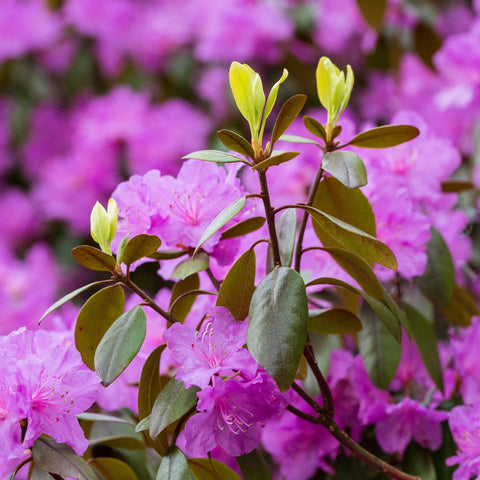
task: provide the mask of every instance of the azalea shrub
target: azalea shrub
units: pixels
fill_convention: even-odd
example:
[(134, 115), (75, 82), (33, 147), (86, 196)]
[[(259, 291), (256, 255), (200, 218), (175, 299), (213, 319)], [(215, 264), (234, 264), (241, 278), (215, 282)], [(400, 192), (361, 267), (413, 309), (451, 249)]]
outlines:
[(4, 0), (0, 14), (0, 219), (2, 224), (0, 297), (3, 305), (0, 333), (0, 477), (5, 479), (206, 480), (331, 479), (468, 480), (480, 478), (479, 272), (480, 10), (479, 1), (412, 2), (405, 0), (164, 1)]

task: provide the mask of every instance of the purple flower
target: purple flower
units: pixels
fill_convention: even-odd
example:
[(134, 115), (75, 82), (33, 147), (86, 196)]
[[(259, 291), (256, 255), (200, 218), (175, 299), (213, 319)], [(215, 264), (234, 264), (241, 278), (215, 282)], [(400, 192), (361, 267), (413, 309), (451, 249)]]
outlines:
[(164, 334), (164, 339), (172, 353), (173, 358), (179, 363), (177, 378), (183, 381), (188, 389), (192, 385), (196, 385), (202, 388), (207, 387), (214, 376), (228, 376), (239, 373), (242, 377), (250, 379), (255, 375), (258, 366), (249, 352), (242, 347), (246, 342), (246, 336), (247, 322), (237, 322), (225, 307), (216, 307), (207, 313), (203, 318), (201, 327), (197, 332), (195, 328), (180, 324), (173, 324)]
[(25, 450), (42, 434), (51, 435), (58, 443), (68, 443), (78, 454), (82, 454), (89, 445), (75, 415), (88, 409), (94, 403), (100, 379), (83, 364), (80, 356), (70, 341), (62, 334), (43, 331), (32, 332), (23, 328), (0, 338), (0, 353), (5, 363), (1, 370), (0, 389), (0, 460), (15, 457), (21, 459)]
[(453, 473), (453, 480), (469, 480), (473, 477), (478, 478), (480, 475), (480, 404), (477, 404), (472, 407), (466, 406), (460, 406), (456, 407), (450, 412), (449, 421), (449, 425), (458, 448), (457, 455), (446, 460), (447, 465), (452, 465), (459, 464), (459, 468)]
[(396, 452), (403, 454), (407, 446), (412, 439), (424, 447), (434, 451), (440, 447), (442, 440), (442, 436), (441, 423), (448, 418), (447, 412), (433, 410), (423, 406), (418, 402), (407, 397), (397, 404), (386, 405), (383, 419), (377, 422), (375, 429), (377, 441), (382, 449), (386, 452), (392, 454)]
[(263, 426), (268, 421), (282, 412), (286, 405), (285, 397), (281, 394), (273, 380), (264, 372), (258, 374), (254, 380), (248, 382), (238, 381), (237, 377), (230, 379), (223, 380), (219, 378), (214, 379), (213, 384), (204, 388), (197, 394), (199, 399), (197, 407), (198, 413), (189, 419), (182, 436), (179, 440), (179, 445), (187, 455), (198, 456), (204, 456), (216, 446), (220, 446), (230, 455), (237, 456), (250, 452), (256, 447), (259, 441), (259, 427)]

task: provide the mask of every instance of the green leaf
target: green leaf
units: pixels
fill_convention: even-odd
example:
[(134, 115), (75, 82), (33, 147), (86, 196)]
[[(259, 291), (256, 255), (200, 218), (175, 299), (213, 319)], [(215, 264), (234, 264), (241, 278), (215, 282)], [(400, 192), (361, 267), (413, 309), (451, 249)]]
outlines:
[(317, 142), (309, 138), (299, 136), (295, 135), (282, 135), (278, 140), (288, 142), (292, 143), (309, 144), (320, 146)]
[(443, 313), (455, 324), (461, 326), (466, 327), (471, 325), (471, 318), (474, 316), (479, 316), (480, 312), (473, 296), (468, 290), (456, 284), (454, 284), (452, 295), (447, 305), (443, 309)]
[(196, 480), (241, 480), (239, 476), (234, 471), (224, 464), (214, 459), (202, 458), (195, 458), (191, 459), (188, 459), (190, 470)]
[(181, 158), (184, 159), (196, 159), (200, 160), (213, 162), (218, 163), (233, 163), (237, 162), (248, 163), (247, 161), (236, 156), (222, 151), (212, 150), (204, 150), (191, 153)]
[(88, 269), (98, 271), (106, 271), (113, 272), (115, 269), (116, 261), (114, 257), (96, 248), (87, 245), (83, 245), (72, 249), (72, 255), (79, 264)]
[(144, 450), (146, 446), (142, 435), (135, 432), (135, 426), (129, 424), (114, 422), (94, 422), (90, 431), (89, 440), (90, 446), (101, 445), (107, 445), (112, 448), (120, 448), (136, 450)]
[(240, 468), (243, 478), (250, 480), (272, 480), (272, 476), (269, 467), (262, 454), (256, 449), (251, 452), (237, 457), (236, 458), (237, 463)]
[(335, 151), (326, 154), (322, 161), (322, 168), (329, 173), (347, 187), (352, 188), (363, 186), (367, 184), (367, 174), (365, 166), (359, 156), (352, 152), (348, 151)]
[(253, 217), (242, 221), (230, 227), (222, 232), (220, 240), (223, 240), (245, 235), (261, 228), (264, 224), (266, 220), (265, 217)]
[(343, 221), (313, 207), (303, 206), (298, 206), (308, 211), (312, 218), (314, 223), (328, 235), (333, 238), (345, 248), (350, 251), (355, 252), (360, 256), (368, 261), (378, 263), (388, 268), (395, 270), (397, 266), (396, 258), (390, 248), (371, 235)]
[(76, 415), (77, 419), (84, 421), (97, 422), (111, 422), (124, 423), (129, 425), (134, 426), (133, 422), (124, 418), (106, 414), (101, 414), (90, 412), (84, 412)]
[(162, 387), (162, 378), (159, 373), (160, 359), (162, 353), (166, 347), (166, 345), (160, 345), (151, 353), (145, 362), (142, 370), (139, 384), (138, 397), (138, 415), (140, 420), (150, 415), (154, 403)]
[(270, 157), (252, 166), (252, 170), (262, 170), (272, 166), (276, 166), (291, 160), (299, 155), (301, 153), (295, 152), (273, 151)]
[[(376, 233), (375, 219), (371, 205), (360, 189), (350, 189), (333, 177), (329, 177), (323, 179), (320, 183), (314, 198), (313, 207), (314, 207), (359, 229), (375, 237)], [(314, 223), (313, 226), (317, 236), (325, 247), (341, 247), (343, 246)]]
[(114, 281), (110, 280), (103, 280), (88, 284), (77, 289), (69, 293), (56, 302), (50, 307), (49, 307), (41, 317), (38, 323), (40, 324), (46, 316), (59, 307), (75, 297), (86, 290), (96, 286), (101, 286), (110, 284)]
[(284, 68), (280, 79), (274, 84), (269, 93), (265, 106), (264, 116), (263, 125), (271, 112), (275, 103), (280, 85), (288, 76), (288, 71)]
[(46, 471), (56, 474), (74, 478), (80, 480), (98, 480), (94, 472), (84, 459), (77, 455), (69, 445), (63, 444), (59, 444), (50, 437), (40, 437), (34, 443), (32, 449), (32, 456), (37, 466)]
[(280, 253), (280, 257), (282, 266), (290, 267), (292, 263), (293, 253), (295, 246), (295, 238), (297, 222), (297, 218), (295, 209), (287, 209), (277, 218), (275, 223)]
[(236, 152), (244, 155), (253, 159), (255, 155), (252, 145), (242, 136), (230, 130), (223, 129), (217, 132), (217, 135), (221, 142), (229, 149)]
[(427, 245), (427, 255), (428, 259), (425, 271), (421, 277), (416, 277), (415, 281), (425, 295), (436, 304), (442, 307), (447, 305), (452, 295), (455, 281), (455, 273), (453, 261), (448, 246), (438, 230), (433, 227), (431, 229), (431, 237)]
[(306, 127), (309, 132), (325, 141), (327, 136), (326, 133), (324, 126), (314, 118), (309, 116), (305, 116), (303, 119), (305, 127)]
[(202, 252), (194, 257), (190, 257), (178, 263), (174, 269), (171, 274), (171, 278), (174, 279), (184, 280), (188, 277), (205, 270), (209, 267), (209, 258), (208, 254)]
[(229, 205), (220, 212), (216, 217), (209, 225), (204, 232), (194, 252), (194, 258), (198, 251), (205, 242), (210, 238), (221, 228), (226, 224), (233, 218), (244, 208), (246, 202), (246, 198), (245, 196), (236, 200)]
[[(28, 476), (28, 480), (52, 480), (54, 477), (44, 470), (33, 464), (33, 468), (31, 468)], [(14, 480), (14, 478), (17, 478), (16, 475), (17, 472), (15, 470), (8, 478), (8, 480)]]
[(385, 12), (386, 6), (386, 0), (356, 0), (363, 17), (370, 26), (377, 31), (381, 29)]
[(148, 415), (141, 420), (140, 420), (136, 426), (135, 431), (137, 433), (149, 430), (151, 417), (152, 416)]
[(122, 263), (122, 257), (125, 247), (129, 240), (129, 234), (127, 233), (122, 239), (117, 249), (116, 258), (118, 264)]
[(107, 287), (99, 291), (89, 298), (80, 311), (77, 318), (75, 326), (75, 344), (77, 349), (80, 353), (83, 361), (91, 370), (95, 369), (94, 357), (98, 345), (106, 332), (114, 322), (124, 312), (125, 298), (123, 288), (119, 285)]
[(363, 329), (362, 324), (356, 315), (348, 310), (341, 308), (333, 308), (309, 318), (308, 323), (308, 330), (315, 333), (324, 334), (345, 334), (357, 332)]
[(161, 240), (156, 235), (140, 234), (129, 240), (124, 249), (122, 256), (122, 263), (129, 265), (145, 257), (150, 256), (155, 253), (161, 244)]
[(157, 397), (152, 408), (150, 426), (150, 437), (154, 439), (166, 428), (171, 424), (183, 416), (196, 405), (197, 399), (197, 393), (200, 388), (193, 386), (186, 390), (183, 382), (173, 378), (168, 382), (160, 392)]
[(410, 325), (412, 330), (413, 337), (417, 346), (426, 369), (438, 389), (443, 393), (444, 387), (442, 367), (438, 350), (438, 342), (433, 327), (423, 315), (412, 306), (408, 304), (404, 304), (404, 308)]
[(373, 270), (370, 266), (364, 259), (352, 252), (344, 249), (330, 247), (326, 247), (322, 249), (329, 253), (339, 266), (354, 279), (355, 279), (360, 286), (367, 293), (378, 299), (383, 299), (385, 294), (384, 290), (381, 284)]
[[(408, 447), (404, 454), (402, 469), (403, 471), (423, 480), (438, 480), (437, 477), (435, 465), (432, 459), (430, 452), (416, 444), (411, 443)], [(445, 458), (444, 458), (442, 463), (444, 462)]]
[(295, 271), (286, 267), (278, 267), (261, 281), (254, 293), (251, 302), (249, 312), (249, 323), (247, 333), (247, 344), (250, 352), (255, 359), (275, 380), (281, 391), (286, 391), (291, 385), (295, 377), (306, 339), (308, 326), (308, 309), (305, 285), (300, 275)]
[(173, 447), (162, 459), (162, 461), (155, 480), (192, 480), (192, 477), (186, 457), (178, 447)]
[[(182, 295), (190, 291), (198, 290), (200, 283), (199, 276), (195, 273), (179, 281), (173, 286), (169, 307), (169, 310), (174, 302)], [(171, 311), (172, 315), (180, 321), (183, 322), (190, 311), (195, 301), (196, 297), (191, 295), (182, 298), (175, 303), (174, 307)], [(197, 260), (201, 256), (197, 256)]]
[(385, 390), (388, 388), (395, 374), (401, 355), (401, 345), (395, 341), (383, 324), (379, 320), (373, 310), (366, 305), (368, 304), (363, 304), (360, 312), (360, 316), (363, 326), (363, 330), (358, 333), (359, 348), (366, 369), (372, 382), (378, 387)]
[(105, 457), (93, 458), (89, 460), (89, 464), (97, 470), (102, 474), (105, 480), (137, 480), (137, 477), (131, 467), (122, 461), (115, 458)]
[[(370, 307), (380, 319), (396, 341), (399, 343), (401, 342), (402, 331), (397, 310), (396, 309), (395, 314), (387, 304), (386, 301), (379, 300), (363, 291), (341, 280), (328, 277), (321, 277), (310, 282), (305, 286), (323, 285), (327, 284), (339, 287), (362, 296)], [(389, 297), (385, 293), (385, 300)]]
[(388, 148), (410, 141), (415, 138), (420, 134), (419, 130), (415, 127), (408, 125), (390, 125), (373, 128), (357, 135), (346, 144), (364, 148)]
[(106, 386), (110, 385), (125, 369), (129, 365), (140, 349), (146, 334), (146, 316), (142, 308), (139, 305), (121, 315), (107, 331), (100, 342), (97, 348), (94, 359), (96, 371), (102, 380), (102, 384)]
[(299, 95), (295, 95), (288, 99), (283, 105), (276, 120), (273, 130), (271, 138), (271, 142), (272, 148), (281, 136), (288, 128), (299, 114), (303, 107), (305, 103), (307, 96), (300, 94)]
[(442, 193), (458, 193), (473, 189), (476, 187), (472, 182), (468, 181), (449, 180), (441, 183)]
[(188, 254), (189, 253), (185, 250), (166, 250), (162, 251), (158, 251), (148, 256), (156, 260), (175, 259)]
[(221, 285), (218, 295), (216, 305), (226, 307), (237, 321), (243, 320), (247, 317), (249, 310), (250, 302), (255, 289), (255, 271), (256, 261), (254, 249), (249, 249), (234, 263)]

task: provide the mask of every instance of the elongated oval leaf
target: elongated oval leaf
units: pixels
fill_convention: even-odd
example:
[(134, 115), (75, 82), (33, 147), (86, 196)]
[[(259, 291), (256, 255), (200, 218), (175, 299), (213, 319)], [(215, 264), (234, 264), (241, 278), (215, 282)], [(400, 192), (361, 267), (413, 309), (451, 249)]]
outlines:
[(365, 166), (359, 156), (352, 152), (348, 151), (335, 151), (326, 154), (322, 161), (322, 168), (329, 173), (347, 187), (352, 188), (363, 186), (367, 184), (367, 174)]
[(88, 269), (98, 271), (107, 271), (114, 272), (116, 261), (114, 257), (96, 248), (87, 245), (83, 245), (72, 249), (72, 255), (77, 262), (78, 263)]
[(196, 405), (197, 397), (198, 387), (192, 386), (187, 390), (182, 381), (172, 378), (163, 388), (158, 395), (152, 408), (150, 423), (150, 437), (154, 439), (167, 427), (187, 413), (192, 408)]
[(120, 264), (122, 261), (122, 257), (125, 247), (129, 240), (129, 234), (127, 233), (122, 239), (119, 244), (117, 249), (116, 258), (118, 264)]
[(295, 209), (286, 209), (276, 220), (276, 229), (282, 266), (290, 267), (292, 263), (293, 253), (295, 246), (295, 241), (297, 217)]
[(165, 250), (161, 251), (157, 251), (150, 255), (148, 256), (151, 258), (158, 260), (173, 259), (181, 257), (188, 254), (189, 253), (185, 250)]
[(420, 133), (417, 128), (409, 125), (388, 125), (374, 128), (361, 133), (356, 136), (346, 144), (364, 148), (389, 148), (409, 141), (417, 137)]
[(275, 166), (286, 162), (291, 160), (301, 154), (297, 152), (286, 152), (274, 151), (270, 157), (252, 166), (252, 170), (262, 170), (272, 166)]
[(138, 398), (138, 414), (140, 420), (150, 415), (155, 400), (162, 387), (162, 379), (159, 372), (160, 360), (162, 353), (166, 347), (166, 345), (160, 345), (148, 357), (142, 369), (139, 385)]
[(358, 337), (360, 352), (362, 356), (363, 362), (371, 380), (379, 388), (386, 390), (389, 386), (395, 374), (401, 355), (401, 346), (390, 334), (383, 324), (379, 320), (372, 309), (367, 306), (368, 305), (364, 303), (360, 311), (360, 316), (363, 326), (363, 330), (358, 333)]
[(438, 342), (433, 327), (423, 315), (416, 309), (412, 305), (404, 304), (404, 308), (408, 318), (412, 331), (413, 337), (417, 346), (426, 369), (438, 389), (442, 392), (444, 391), (443, 373), (438, 348)]
[(197, 255), (196, 254), (203, 244), (221, 228), (233, 218), (244, 208), (246, 201), (246, 197), (241, 197), (233, 202), (220, 212), (214, 220), (210, 224), (206, 229), (201, 238), (194, 252), (193, 256)]
[(221, 142), (229, 149), (236, 152), (244, 155), (253, 159), (255, 155), (252, 145), (242, 136), (230, 130), (221, 130), (216, 133)]
[(283, 141), (291, 143), (310, 144), (319, 146), (321, 145), (317, 142), (309, 138), (304, 137), (295, 135), (282, 135), (278, 140)]
[(162, 461), (155, 480), (192, 480), (192, 476), (190, 470), (186, 457), (178, 447), (173, 447), (162, 459)]
[(200, 160), (213, 162), (218, 163), (232, 163), (239, 162), (248, 163), (247, 161), (236, 156), (222, 151), (214, 150), (205, 150), (191, 153), (181, 158), (184, 159), (196, 159)]
[(477, 306), (475, 299), (469, 291), (455, 283), (453, 289), (452, 295), (447, 305), (443, 308), (443, 312), (454, 324), (466, 327), (471, 324), (471, 318), (474, 316), (480, 316), (480, 312)]
[(95, 368), (102, 381), (103, 386), (109, 386), (125, 369), (137, 354), (140, 349), (146, 334), (146, 316), (142, 308), (139, 305), (121, 315), (107, 331), (98, 345), (94, 358)]
[(265, 217), (253, 217), (242, 221), (223, 231), (220, 239), (223, 240), (245, 235), (261, 228), (264, 224), (266, 220)]
[(241, 480), (239, 476), (231, 469), (226, 465), (214, 459), (202, 458), (192, 458), (187, 460), (191, 471), (191, 472), (196, 480)]
[(331, 237), (334, 238), (346, 249), (357, 253), (362, 257), (372, 262), (378, 263), (388, 268), (395, 270), (397, 266), (396, 258), (390, 248), (371, 235), (355, 227), (312, 207), (301, 206), (309, 212), (314, 222)]
[(69, 445), (63, 444), (59, 444), (51, 438), (47, 437), (40, 437), (34, 443), (32, 450), (32, 456), (37, 466), (46, 471), (59, 475), (75, 478), (79, 480), (98, 480), (94, 472), (84, 459), (77, 455)]
[(115, 285), (103, 289), (93, 295), (83, 306), (78, 315), (75, 326), (75, 344), (77, 349), (80, 353), (85, 364), (91, 369), (95, 370), (94, 358), (96, 349), (101, 340), (106, 332), (114, 322), (124, 312), (125, 297), (123, 289), (120, 285)]
[(108, 285), (114, 282), (114, 280), (103, 280), (88, 284), (77, 289), (69, 293), (56, 302), (50, 307), (49, 307), (41, 317), (38, 323), (40, 324), (44, 318), (56, 309), (67, 302), (86, 290), (96, 286)]
[(114, 448), (122, 448), (136, 450), (142, 450), (146, 448), (142, 435), (135, 433), (135, 426), (129, 424), (114, 422), (102, 422), (100, 423), (94, 423), (90, 431), (89, 442), (91, 446), (98, 445), (107, 445)]
[(129, 265), (142, 258), (153, 255), (161, 245), (161, 241), (156, 235), (139, 234), (128, 241), (124, 248), (121, 259), (122, 263)]
[(329, 247), (322, 248), (331, 255), (334, 260), (338, 263), (341, 268), (357, 281), (361, 288), (365, 289), (365, 292), (379, 299), (384, 299), (384, 290), (381, 284), (373, 270), (368, 263), (359, 256), (352, 252), (344, 249)]
[(96, 458), (90, 459), (88, 463), (97, 470), (101, 473), (105, 480), (137, 480), (137, 477), (131, 467), (122, 461), (115, 458), (105, 457), (101, 458)]
[(249, 249), (239, 258), (231, 268), (221, 285), (216, 304), (218, 306), (224, 306), (231, 312), (234, 318), (238, 321), (244, 320), (248, 315), (251, 299), (255, 289), (255, 273), (256, 259), (254, 249)]
[(275, 122), (271, 138), (271, 142), (272, 148), (277, 141), (288, 128), (299, 114), (305, 103), (307, 96), (300, 94), (291, 97), (284, 103)]
[(178, 263), (174, 269), (171, 274), (171, 278), (174, 279), (184, 280), (188, 277), (205, 270), (209, 267), (209, 256), (205, 253), (202, 252), (194, 257), (191, 257), (182, 261)]
[(77, 419), (84, 421), (97, 422), (111, 422), (124, 423), (129, 425), (134, 426), (133, 422), (124, 418), (106, 414), (102, 414), (90, 412), (85, 412), (76, 415)]
[(438, 230), (432, 227), (431, 230), (431, 237), (427, 245), (427, 263), (425, 271), (423, 275), (415, 279), (417, 284), (425, 295), (435, 303), (444, 308), (448, 303), (452, 295), (455, 281), (455, 273), (453, 261), (448, 246)]
[(303, 119), (305, 127), (306, 127), (309, 132), (318, 137), (326, 141), (326, 132), (324, 126), (319, 122), (315, 119), (309, 116), (305, 116)]
[(264, 278), (254, 292), (249, 309), (249, 323), (247, 333), (247, 345), (254, 358), (275, 380), (281, 391), (286, 391), (294, 380), (306, 340), (308, 325), (308, 308), (305, 285), (300, 275), (295, 271), (286, 267), (279, 267)]
[(324, 334), (343, 334), (354, 333), (362, 330), (362, 324), (356, 315), (348, 310), (341, 308), (332, 308), (313, 317), (310, 317), (308, 321), (308, 330), (315, 333)]
[(468, 181), (450, 180), (441, 183), (442, 192), (447, 193), (459, 193), (465, 191), (470, 190), (475, 188), (475, 186), (472, 182)]
[[(200, 283), (199, 276), (195, 273), (179, 281), (173, 287), (170, 300), (169, 309), (174, 317), (183, 322), (187, 316), (195, 301), (196, 296), (190, 296), (184, 297), (177, 301), (178, 298), (187, 292), (199, 289)], [(171, 310), (172, 304), (175, 302), (174, 308)]]

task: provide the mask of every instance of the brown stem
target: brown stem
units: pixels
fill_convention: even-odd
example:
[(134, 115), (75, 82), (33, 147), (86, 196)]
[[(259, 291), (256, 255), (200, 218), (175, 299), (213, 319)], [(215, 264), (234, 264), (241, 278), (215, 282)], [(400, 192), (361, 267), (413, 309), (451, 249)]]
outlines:
[(221, 282), (216, 279), (211, 270), (209, 266), (206, 270), (206, 272), (212, 284), (217, 291), (219, 291), (221, 284)]
[(291, 405), (287, 405), (287, 410), (299, 417), (309, 422), (324, 426), (342, 445), (350, 451), (352, 455), (382, 473), (396, 480), (421, 480), (420, 477), (411, 475), (401, 471), (367, 451), (352, 439), (346, 432), (342, 430), (330, 416), (326, 415), (313, 416), (302, 411)]
[(259, 169), (258, 172), (261, 188), (261, 196), (263, 201), (269, 233), (270, 239), (270, 243), (272, 247), (274, 264), (276, 266), (281, 266), (281, 260), (277, 234), (276, 235), (275, 221), (274, 210), (271, 204), (270, 199), (265, 171)]
[(163, 317), (170, 323), (175, 323), (179, 321), (171, 314), (164, 310), (145, 292), (141, 289), (127, 277), (123, 277), (125, 278), (120, 279), (125, 285), (139, 295), (149, 306)]
[[(299, 231), (295, 253), (295, 270), (300, 271), (301, 258), (302, 254), (302, 245), (308, 219), (308, 212), (304, 211), (301, 224), (300, 223)], [(314, 198), (320, 182), (323, 175), (323, 168), (320, 167), (317, 172), (316, 176), (312, 185), (308, 196), (306, 205), (312, 206)]]

